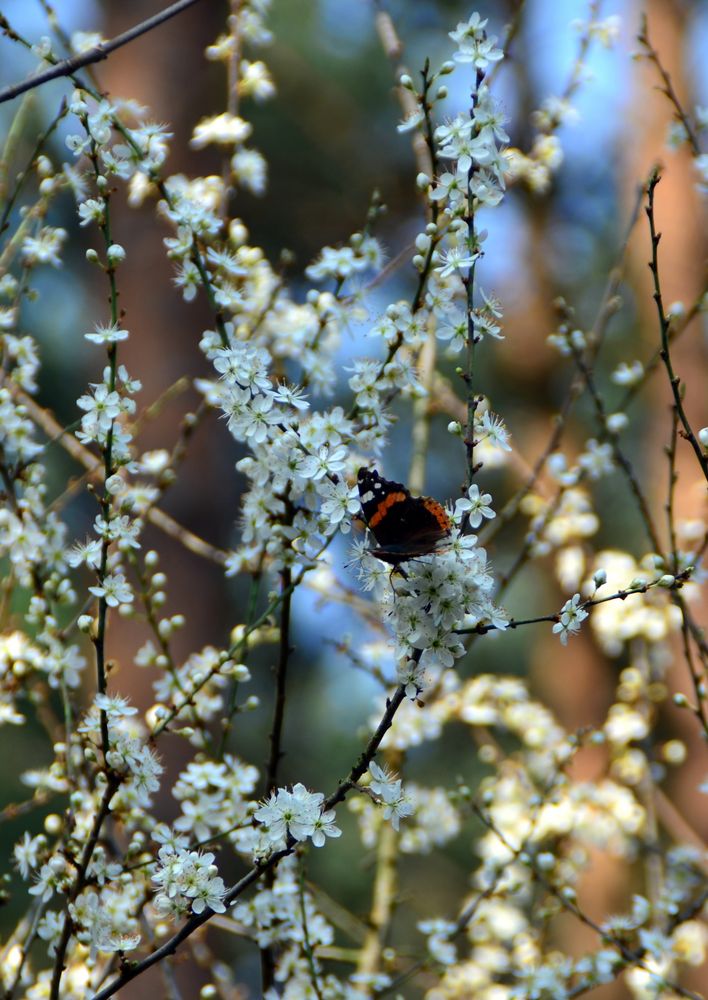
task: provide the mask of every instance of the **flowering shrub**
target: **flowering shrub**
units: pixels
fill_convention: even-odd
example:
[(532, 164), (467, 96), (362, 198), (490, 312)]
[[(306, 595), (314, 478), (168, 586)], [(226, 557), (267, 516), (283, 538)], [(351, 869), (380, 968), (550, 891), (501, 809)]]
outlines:
[[(506, 1000), (578, 996), (621, 979), (634, 998), (696, 996), (683, 977), (705, 956), (706, 853), (672, 796), (667, 776), (708, 733), (705, 639), (698, 613), (706, 526), (676, 513), (677, 478), (708, 480), (708, 429), (696, 426), (690, 385), (675, 366), (674, 343), (702, 311), (705, 286), (687, 306), (665, 306), (656, 213), (660, 174), (654, 169), (643, 186), (657, 334), (653, 357), (615, 359), (611, 378), (599, 380), (606, 327), (621, 305), (613, 272), (595, 325), (583, 330), (565, 300), (546, 340), (574, 376), (547, 445), (527, 465), (512, 443), (518, 430), (492, 407), (480, 373), (505, 337), (502, 302), (482, 283), (486, 241), (512, 189), (542, 199), (564, 163), (559, 128), (571, 119), (589, 50), (618, 41), (618, 22), (592, 15), (579, 29), (579, 55), (567, 88), (533, 113), (529, 146), (518, 146), (497, 90), (519, 23), (497, 38), (477, 12), (449, 31), (449, 59), (397, 77), (402, 139), (413, 137), (421, 208), (419, 230), (397, 264), (413, 273), (412, 294), (377, 298), (394, 274), (377, 233), (382, 207), (374, 197), (365, 227), (321, 251), (297, 278), (274, 265), (231, 210), (236, 192), (267, 196), (267, 168), (246, 109), (275, 95), (275, 81), (258, 55), (270, 40), (267, 0), (240, 0), (205, 56), (228, 70), (229, 107), (195, 124), (190, 147), (222, 152), (224, 171), (194, 178), (169, 172), (170, 131), (141, 107), (91, 86), (83, 69), (116, 45), (82, 33), (63, 64), (57, 39), (28, 40), (3, 18), (6, 40), (32, 49), (50, 72), (70, 78), (73, 88), (21, 173), (16, 170), (13, 125), (5, 138), (0, 260), (0, 447), (3, 614), (0, 638), (0, 720), (6, 733), (26, 725), (41, 743), (41, 767), (19, 768), (30, 798), (4, 807), (3, 819), (27, 818), (6, 872), (17, 922), (5, 933), (0, 974), (4, 998), (108, 998), (156, 966), (176, 996), (171, 955), (190, 958), (202, 997), (256, 995), (288, 998), (461, 997)], [(115, 242), (125, 191), (128, 206), (155, 205), (179, 296), (202, 303), (212, 320), (192, 344), (207, 368), (194, 382), (202, 401), (173, 447), (140, 452), (141, 376), (124, 358), (131, 327), (119, 304), (122, 275), (139, 250)], [(380, 685), (358, 752), (332, 787), (325, 760), (318, 787), (297, 770), (308, 733), (288, 734), (293, 644), (301, 593), (339, 604), (354, 626), (335, 643), (340, 661)], [(87, 260), (101, 272), (109, 309), (80, 332), (94, 351), (95, 371), (67, 428), (38, 400), (41, 352), (28, 327), (26, 304), (77, 237), (77, 226), (91, 239)], [(163, 510), (163, 496), (179, 477), (195, 423), (213, 411), (215, 432), (236, 441), (244, 488), (228, 553), (180, 528)], [(251, 598), (230, 633), (181, 658), (174, 641), (189, 608), (165, 614), (167, 576), (146, 529), (169, 533), (185, 550), (217, 562), (226, 579), (251, 580)], [(574, 648), (621, 667), (601, 716), (573, 726), (513, 668), (520, 636), (538, 636), (539, 624), (564, 677)], [(634, 468), (625, 439), (630, 401), (663, 373), (671, 398), (665, 433), (669, 483), (659, 496)], [(307, 877), (308, 865), (345, 845), (352, 866), (364, 859), (370, 917), (364, 923)], [(643, 25), (638, 51), (656, 70), (675, 117), (670, 141), (689, 150), (702, 193), (708, 189), (708, 154), (701, 152), (706, 110), (684, 110)], [(433, 413), (445, 413), (459, 495), (447, 509), (418, 495)], [(76, 464), (94, 508), (88, 535), (79, 537), (51, 468), (49, 445), (59, 443)], [(397, 881), (414, 855), (421, 887), (462, 837), (465, 869), (443, 909), (433, 891), (398, 900)], [(593, 542), (618, 508), (595, 484), (624, 482), (647, 543), (622, 550)], [(377, 465), (387, 475), (394, 420), (412, 424), (411, 488), (378, 476), (375, 508), (357, 471)], [(633, 869), (602, 913), (586, 887), (600, 863)], [(138, 622), (148, 633), (118, 675), (113, 660), (122, 629)], [(421, 755), (449, 738), (464, 747), (433, 781)], [(151, 705), (140, 711), (121, 690), (140, 669), (151, 672)], [(595, 428), (583, 445), (570, 439), (570, 411), (582, 394)], [(234, 961), (204, 957), (217, 927), (243, 944)], [(263, 714), (257, 749), (234, 723), (246, 712)], [(276, 665), (265, 699), (254, 678), (264, 649)], [(66, 160), (58, 163), (48, 141), (58, 123), (68, 123)], [(506, 531), (514, 541), (513, 567), (504, 573), (494, 563)], [(57, 207), (75, 198), (75, 230), (56, 225)], [(545, 586), (506, 591), (523, 569)], [(383, 43), (396, 47), (395, 25), (379, 11)], [(673, 704), (686, 737), (666, 739)], [(464, 96), (464, 110), (448, 110), (452, 85)], [(565, 597), (537, 615), (555, 584)]]

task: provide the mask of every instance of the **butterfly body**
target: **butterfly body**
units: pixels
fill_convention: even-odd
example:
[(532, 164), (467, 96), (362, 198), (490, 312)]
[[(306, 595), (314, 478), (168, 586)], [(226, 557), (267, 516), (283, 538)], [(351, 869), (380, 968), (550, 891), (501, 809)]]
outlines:
[(370, 554), (394, 567), (410, 559), (430, 554), (450, 534), (451, 522), (448, 513), (438, 501), (430, 497), (414, 497), (403, 484), (385, 479), (376, 471), (361, 467), (358, 472), (358, 485), (363, 515), (376, 544)]

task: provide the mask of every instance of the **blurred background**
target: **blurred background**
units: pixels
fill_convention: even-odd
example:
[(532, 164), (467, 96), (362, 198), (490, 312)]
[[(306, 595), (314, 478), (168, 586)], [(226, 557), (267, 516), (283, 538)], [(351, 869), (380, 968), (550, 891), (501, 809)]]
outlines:
[[(506, 421), (516, 453), (530, 466), (544, 447), (573, 372), (545, 342), (558, 323), (552, 302), (561, 295), (575, 308), (578, 326), (592, 326), (633, 212), (637, 191), (656, 162), (665, 165), (657, 196), (665, 302), (692, 304), (705, 284), (706, 229), (690, 155), (664, 145), (673, 110), (658, 89), (654, 67), (633, 58), (641, 11), (647, 12), (650, 37), (686, 109), (708, 106), (708, 6), (701, 0), (614, 0), (601, 6), (601, 16), (620, 15), (620, 40), (612, 50), (593, 43), (575, 101), (579, 120), (558, 130), (566, 158), (545, 194), (517, 188), (480, 224), (489, 230), (480, 282), (503, 302), (505, 341), (480, 350), (479, 387)], [(298, 297), (307, 292), (302, 273), (324, 244), (338, 244), (363, 227), (374, 190), (389, 209), (376, 230), (392, 259), (409, 245), (423, 224), (410, 134), (400, 134), (394, 68), (380, 45), (374, 0), (274, 0), (271, 16), (274, 44), (248, 58), (264, 58), (279, 90), (275, 101), (242, 108), (254, 127), (252, 143), (269, 160), (269, 190), (263, 199), (239, 192), (234, 208), (274, 264), (285, 248), (295, 256), (289, 272)], [(333, 643), (355, 625), (345, 607), (304, 591), (294, 600), (295, 634), (282, 778), (329, 792), (357, 756), (379, 687), (335, 652)], [(101, 87), (112, 97), (136, 98), (175, 133), (166, 171), (191, 175), (221, 172), (218, 152), (190, 152), (187, 142), (198, 119), (224, 110), (226, 87), (221, 65), (204, 61), (203, 50), (223, 29), (226, 3), (201, 3), (118, 51), (96, 70)], [(120, 272), (121, 300), (131, 338), (119, 354), (143, 385), (139, 405), (153, 402), (183, 375), (208, 374), (196, 344), (211, 320), (203, 302), (183, 303), (161, 241), (169, 234), (148, 203), (142, 209), (116, 209), (114, 239), (128, 249), (128, 263)], [(38, 272), (40, 298), (25, 309), (24, 326), (40, 343), (44, 362), (38, 399), (65, 425), (77, 420), (76, 399), (101, 371), (103, 359), (81, 335), (107, 318), (104, 281), (82, 256), (96, 234), (78, 229), (68, 196), (50, 222), (71, 232), (64, 270)], [(624, 657), (609, 661), (598, 653), (589, 631), (573, 641), (570, 659), (546, 627), (476, 644), (464, 675), (489, 671), (530, 676), (531, 689), (571, 729), (603, 722)], [(580, 39), (570, 22), (588, 17), (588, 4), (577, 0), (528, 0), (495, 88), (508, 113), (511, 144), (527, 152), (533, 139), (528, 113), (568, 85)], [(234, 546), (242, 481), (233, 467), (240, 454), (215, 413), (199, 424), (178, 480), (162, 504), (180, 524), (222, 549)], [(209, 644), (221, 646), (244, 616), (247, 583), (225, 581), (221, 569), (150, 529), (145, 544), (157, 548), (169, 579), (167, 613), (186, 613), (189, 625), (174, 641), (182, 657)], [(499, 38), (519, 8), (512, 0), (470, 5), (453, 0), (391, 0), (385, 4), (404, 47), (399, 60), (416, 78), (427, 56), (435, 67), (452, 53), (447, 32), (477, 8)], [(620, 396), (607, 377), (620, 360), (648, 359), (659, 343), (648, 273), (649, 243), (645, 220), (639, 218), (624, 258), (623, 309), (612, 321), (597, 378), (610, 400)], [(403, 860), (402, 885), (411, 921), (431, 912), (450, 914), (472, 869), (475, 826), (469, 825), (445, 854)], [(625, 445), (660, 517), (669, 426), (665, 380), (658, 376), (634, 407)], [(368, 876), (349, 837), (312, 856), (309, 876), (360, 917), (369, 908)], [(649, 547), (625, 484), (617, 474), (594, 487), (602, 524), (591, 544), (597, 549), (619, 546), (641, 557)], [(65, 31), (96, 29), (109, 39), (164, 7), (154, 0), (95, 3), (58, 0), (54, 12)], [(688, 762), (672, 773), (667, 785), (678, 809), (699, 834), (707, 834), (706, 811), (696, 792), (704, 750), (685, 718), (666, 709), (660, 736), (680, 736), (689, 746)], [(482, 771), (466, 730), (410, 754), (410, 774), (434, 784), (442, 774), (460, 774), (473, 788)], [(264, 710), (238, 718), (231, 749), (259, 766), (266, 759), (273, 652), (266, 648), (250, 664)], [(148, 675), (132, 667), (132, 656), (147, 636), (141, 624), (116, 620), (109, 634), (110, 655), (120, 664), (113, 683), (145, 710), (152, 702)], [(425, 491), (444, 500), (458, 495), (464, 457), (445, 431), (450, 416), (442, 411), (433, 421)], [(516, 618), (554, 612), (565, 600), (549, 564), (520, 573), (503, 602)], [(41, 731), (0, 729), (0, 751), (19, 763), (0, 777), (2, 802), (22, 800), (19, 769), (46, 763), (51, 752)], [(187, 384), (141, 430), (141, 450), (173, 446), (184, 413), (198, 405), (198, 394)], [(70, 87), (60, 80), (34, 92), (26, 106), (24, 160)], [(587, 908), (601, 919), (634, 876), (598, 858)], [(409, 409), (403, 405), (380, 471), (406, 481), (412, 452)], [(40, 2), (5, 0), (0, 7), (14, 29), (35, 41), (50, 31)], [(689, 376), (705, 370), (705, 330), (695, 320), (676, 348), (676, 370)], [(416, 274), (404, 263), (368, 299), (372, 320), (391, 302), (411, 296)], [(34, 67), (33, 59), (2, 37), (0, 41), (0, 86), (19, 80)], [(519, 484), (522, 465), (480, 473), (480, 483), (501, 506)], [(528, 525), (517, 518), (489, 553), (496, 571), (509, 569)], [(579, 406), (564, 442), (572, 459), (596, 431), (589, 406)], [(701, 501), (691, 461), (680, 465), (679, 515), (698, 516)], [(64, 510), (73, 534), (83, 539), (94, 514), (91, 500), (78, 496)], [(79, 469), (55, 446), (48, 461), (56, 492)], [(704, 381), (689, 382), (688, 411), (698, 428), (707, 422)], [(162, 749), (170, 777), (185, 762), (185, 747), (167, 738)], [(451, 78), (447, 114), (468, 105), (462, 72)], [(356, 587), (344, 543), (334, 549), (334, 571), (347, 586)], [(21, 818), (0, 826), (0, 855), (6, 856), (26, 823)], [(585, 931), (569, 925), (563, 945), (577, 954), (596, 945)], [(581, 755), (578, 776), (592, 779), (604, 770), (601, 751)], [(342, 362), (368, 349), (360, 328), (343, 337)], [(257, 983), (256, 955), (239, 948), (237, 976)], [(0, 106), (0, 133), (5, 134), (21, 99)], [(671, 688), (687, 690), (685, 667), (680, 662), (668, 673)], [(147, 976), (124, 991), (127, 998), (147, 996), (153, 988)], [(60, 163), (70, 124), (58, 130), (51, 155)], [(612, 1000), (628, 995), (619, 983), (596, 992)], [(167, 793), (159, 809), (168, 822), (177, 812)], [(217, 942), (229, 962), (234, 942), (225, 936)], [(340, 808), (342, 824), (349, 833), (354, 821)], [(6, 909), (8, 924), (18, 916), (12, 903)], [(345, 376), (338, 401), (347, 406)]]

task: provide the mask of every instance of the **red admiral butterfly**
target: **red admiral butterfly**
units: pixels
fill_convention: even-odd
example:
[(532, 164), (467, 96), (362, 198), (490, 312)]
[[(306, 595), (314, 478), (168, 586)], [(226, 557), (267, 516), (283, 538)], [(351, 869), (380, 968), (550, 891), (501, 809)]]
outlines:
[(363, 515), (378, 547), (371, 550), (372, 555), (394, 567), (407, 560), (432, 553), (440, 541), (449, 535), (451, 528), (451, 520), (445, 508), (435, 499), (428, 497), (413, 497), (403, 484), (385, 479), (376, 472), (363, 467), (358, 470), (358, 486)]

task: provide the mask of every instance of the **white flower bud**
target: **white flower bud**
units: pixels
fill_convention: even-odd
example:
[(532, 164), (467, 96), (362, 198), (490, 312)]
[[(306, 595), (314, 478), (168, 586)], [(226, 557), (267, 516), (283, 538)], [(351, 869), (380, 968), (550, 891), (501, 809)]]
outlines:
[(662, 756), (666, 763), (676, 766), (683, 764), (686, 759), (687, 753), (686, 745), (678, 739), (674, 739), (666, 742), (662, 749)]
[(593, 577), (593, 581), (596, 588), (603, 586), (607, 580), (607, 575), (605, 569), (601, 568), (594, 573)]
[(86, 252), (85, 256), (87, 261), (92, 264), (99, 264), (100, 262), (99, 257), (95, 249), (89, 248)]
[(124, 485), (122, 477), (118, 474), (111, 475), (106, 481), (105, 486), (106, 490), (109, 495), (115, 495)]
[(423, 233), (417, 235), (415, 242), (416, 249), (421, 253), (426, 252), (429, 248), (431, 241), (430, 235)]
[(579, 329), (574, 329), (569, 337), (570, 341), (577, 350), (581, 350), (585, 348), (586, 344), (585, 335), (583, 331)]
[[(44, 821), (44, 827), (47, 833), (54, 837), (61, 832), (62, 826), (62, 820), (60, 816), (56, 814), (49, 814)], [(65, 863), (62, 857), (53, 857), (49, 863), (55, 872), (60, 873), (64, 870)]]
[(229, 225), (229, 241), (233, 246), (238, 247), (242, 246), (248, 241), (248, 230), (240, 219), (233, 219)]
[(429, 176), (424, 172), (419, 172), (416, 177), (416, 187), (420, 190), (424, 191), (430, 186), (431, 180)]
[(120, 244), (111, 244), (107, 250), (107, 258), (110, 264), (113, 265), (120, 263), (126, 259), (126, 251)]
[(414, 90), (413, 81), (409, 74), (402, 74), (399, 80), (399, 85), (405, 89)]
[(38, 175), (42, 178), (50, 177), (54, 172), (53, 164), (47, 155), (40, 155), (36, 161), (36, 168)]
[(618, 433), (622, 430), (625, 429), (628, 424), (628, 419), (625, 413), (618, 412), (609, 415), (606, 421), (606, 425), (609, 431), (613, 433)]
[(92, 615), (84, 614), (80, 615), (77, 621), (77, 626), (80, 631), (85, 634), (89, 633), (93, 624), (93, 620)]

